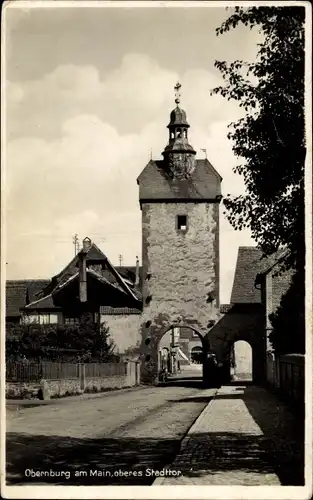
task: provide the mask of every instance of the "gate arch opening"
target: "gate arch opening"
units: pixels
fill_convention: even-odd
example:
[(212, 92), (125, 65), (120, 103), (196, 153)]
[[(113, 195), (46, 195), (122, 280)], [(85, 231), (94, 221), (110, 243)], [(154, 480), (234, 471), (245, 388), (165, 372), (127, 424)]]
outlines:
[(239, 340), (233, 343), (231, 359), (231, 372), (233, 380), (240, 381), (253, 381), (253, 356), (252, 347), (249, 342), (243, 340)]
[(203, 367), (203, 338), (197, 331), (188, 326), (181, 326), (172, 326), (166, 330), (160, 339), (158, 345), (158, 372), (159, 380), (163, 380), (165, 370), (167, 378), (172, 379), (200, 378), (202, 383)]

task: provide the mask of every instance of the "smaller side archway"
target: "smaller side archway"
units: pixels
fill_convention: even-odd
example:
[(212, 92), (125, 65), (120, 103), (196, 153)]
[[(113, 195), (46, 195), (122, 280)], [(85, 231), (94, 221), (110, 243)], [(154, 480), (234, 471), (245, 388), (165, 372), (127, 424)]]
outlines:
[(231, 372), (233, 380), (242, 381), (252, 381), (253, 377), (253, 355), (252, 348), (249, 342), (242, 340), (238, 340), (234, 342), (231, 351)]

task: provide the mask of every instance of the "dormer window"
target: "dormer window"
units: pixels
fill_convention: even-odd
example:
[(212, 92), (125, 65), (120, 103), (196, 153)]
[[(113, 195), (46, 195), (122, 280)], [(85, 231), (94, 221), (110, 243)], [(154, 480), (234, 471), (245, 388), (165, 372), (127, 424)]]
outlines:
[(178, 215), (177, 218), (177, 229), (182, 232), (186, 232), (187, 230), (187, 216), (185, 215)]

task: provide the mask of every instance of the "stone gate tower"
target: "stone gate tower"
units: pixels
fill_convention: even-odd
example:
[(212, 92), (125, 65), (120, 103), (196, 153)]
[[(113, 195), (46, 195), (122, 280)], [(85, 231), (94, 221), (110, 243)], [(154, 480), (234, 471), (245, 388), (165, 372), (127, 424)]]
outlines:
[(162, 154), (163, 160), (151, 160), (138, 177), (140, 205), (142, 213), (142, 256), (143, 302), (144, 306), (141, 325), (142, 381), (146, 383), (152, 383), (156, 380), (158, 369), (158, 347), (161, 337), (173, 326), (189, 326), (205, 339), (208, 331), (219, 317), (219, 205), (221, 198), (221, 177), (207, 159), (196, 159), (196, 152), (190, 144), (188, 138), (189, 126), (185, 111), (180, 108), (179, 84), (175, 86), (176, 94), (176, 108), (170, 113), (169, 134), (169, 141)]

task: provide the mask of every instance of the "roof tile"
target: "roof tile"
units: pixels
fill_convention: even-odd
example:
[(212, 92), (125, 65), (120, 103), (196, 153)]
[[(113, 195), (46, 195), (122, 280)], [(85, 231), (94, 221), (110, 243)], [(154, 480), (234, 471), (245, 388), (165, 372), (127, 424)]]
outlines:
[(188, 199), (193, 200), (210, 199), (214, 199), (221, 194), (220, 184), (222, 179), (207, 159), (205, 160), (196, 160), (196, 168), (188, 179), (172, 179), (168, 177), (162, 168), (163, 164), (162, 160), (150, 161), (137, 179), (139, 186), (139, 194), (140, 200), (157, 200)]
[(267, 272), (272, 269), (284, 253), (282, 249), (268, 257), (262, 257), (262, 251), (256, 247), (248, 246), (239, 247), (236, 267), (234, 281), (231, 296), (231, 304), (256, 304), (261, 303), (261, 290), (255, 287), (255, 281), (258, 274)]
[(260, 269), (264, 262), (264, 259), (261, 263), (262, 252), (256, 247), (239, 247), (236, 267), (233, 286), (231, 296), (231, 304), (257, 303), (261, 303), (261, 291), (254, 286), (256, 276), (260, 271)]
[(50, 280), (40, 279), (35, 280), (7, 280), (6, 285), (6, 317), (20, 317), (20, 308), (26, 306), (26, 304), (39, 298), (42, 291), (45, 287), (49, 284)]

